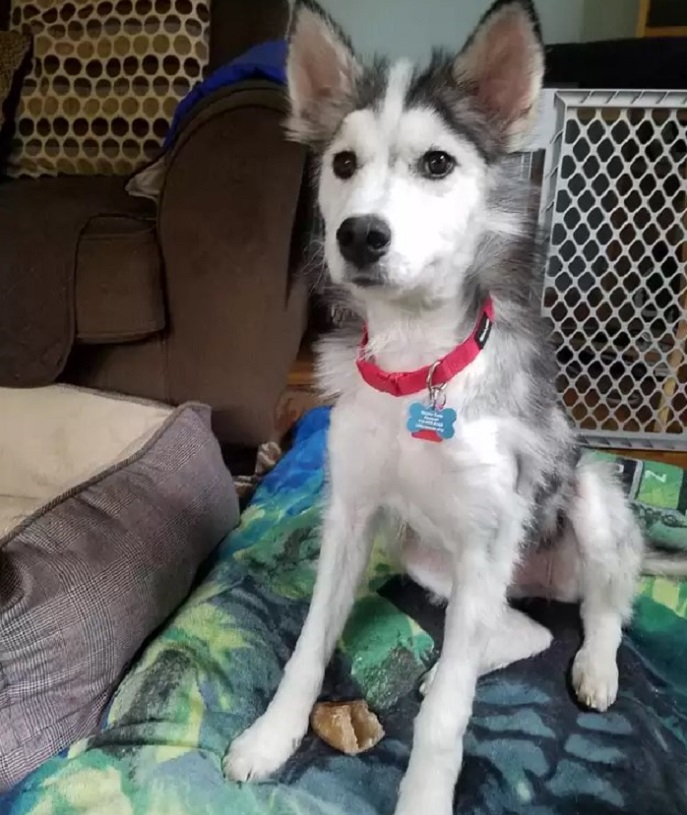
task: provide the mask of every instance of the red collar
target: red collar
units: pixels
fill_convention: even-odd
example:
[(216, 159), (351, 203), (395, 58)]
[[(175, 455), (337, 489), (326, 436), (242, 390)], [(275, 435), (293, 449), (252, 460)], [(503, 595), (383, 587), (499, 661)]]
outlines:
[(494, 310), (491, 298), (487, 298), (474, 330), (468, 339), (460, 344), (445, 356), (431, 365), (409, 372), (386, 372), (365, 355), (368, 343), (367, 326), (363, 330), (363, 335), (357, 360), (358, 370), (366, 383), (377, 390), (397, 397), (411, 395), (427, 390), (428, 386), (441, 387), (463, 370), (476, 358), (486, 343), (490, 333), (494, 318)]

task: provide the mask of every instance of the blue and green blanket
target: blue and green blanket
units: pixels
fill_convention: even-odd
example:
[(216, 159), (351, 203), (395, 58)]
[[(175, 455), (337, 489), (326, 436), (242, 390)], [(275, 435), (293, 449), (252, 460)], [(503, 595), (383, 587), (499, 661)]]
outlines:
[[(387, 735), (375, 749), (358, 757), (341, 756), (310, 734), (292, 760), (269, 782), (242, 786), (224, 781), (220, 763), (228, 743), (263, 711), (279, 680), (304, 619), (312, 587), (318, 547), (328, 412), (316, 409), (299, 424), (294, 447), (263, 482), (237, 530), (225, 541), (193, 595), (147, 647), (122, 683), (103, 720), (101, 731), (43, 766), (0, 801), (2, 815), (384, 815), (393, 812), (397, 787), (408, 758), (413, 720), (419, 705), (418, 680), (435, 657), (441, 638), (441, 610), (429, 603), (421, 590), (394, 574), (379, 545), (326, 679), (323, 699), (366, 698), (378, 713)], [(687, 584), (647, 577), (637, 600), (635, 620), (620, 651), (621, 690), (616, 705), (604, 715), (584, 711), (575, 703), (566, 677), (580, 637), (576, 608), (553, 603), (530, 603), (527, 611), (555, 631), (555, 644), (544, 654), (481, 679), (467, 739), (465, 764), (456, 793), (456, 814), (479, 815), (686, 815), (687, 803)], [(619, 461), (625, 481), (652, 536), (681, 546), (686, 541), (683, 471)]]

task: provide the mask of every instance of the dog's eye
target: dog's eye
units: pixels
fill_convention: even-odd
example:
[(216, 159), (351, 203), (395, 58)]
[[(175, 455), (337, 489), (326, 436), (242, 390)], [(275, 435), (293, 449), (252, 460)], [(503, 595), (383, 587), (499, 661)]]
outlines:
[(357, 159), (355, 154), (351, 151), (344, 151), (336, 154), (333, 158), (332, 166), (334, 174), (341, 179), (348, 179), (352, 177), (357, 168)]
[(420, 168), (422, 172), (427, 178), (434, 179), (440, 179), (446, 177), (453, 169), (455, 165), (455, 160), (449, 155), (442, 151), (428, 151), (422, 158), (420, 162)]

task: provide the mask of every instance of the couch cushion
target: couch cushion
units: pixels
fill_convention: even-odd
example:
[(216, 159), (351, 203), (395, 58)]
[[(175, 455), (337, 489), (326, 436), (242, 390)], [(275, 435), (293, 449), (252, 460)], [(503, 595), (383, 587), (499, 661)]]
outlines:
[(75, 331), (74, 284), (80, 238), (94, 217), (107, 215), (138, 219), (155, 217), (155, 209), (148, 201), (131, 197), (125, 193), (123, 180), (115, 177), (62, 177), (0, 182), (0, 330), (0, 386), (25, 387), (52, 383), (62, 372), (73, 343)]
[(8, 175), (103, 174), (128, 175), (158, 153), (176, 106), (201, 76), (209, 58), (209, 0), (186, 0), (174, 3), (164, 0), (65, 3), (60, 0), (14, 0), (12, 7), (12, 27), (34, 34), (34, 68), (24, 82), (17, 118), (17, 130), (8, 168)]
[(160, 256), (157, 242), (155, 222), (144, 218), (104, 216), (92, 219), (80, 237), (76, 266), (76, 337), (78, 341), (92, 343), (122, 342), (138, 340), (161, 330), (165, 324)]
[(0, 791), (74, 740), (93, 731), (125, 667), (147, 637), (184, 600), (200, 563), (238, 520), (237, 498), (217, 442), (210, 431), (208, 408), (188, 405), (175, 409), (59, 386), (28, 391), (0, 390), (0, 670)]

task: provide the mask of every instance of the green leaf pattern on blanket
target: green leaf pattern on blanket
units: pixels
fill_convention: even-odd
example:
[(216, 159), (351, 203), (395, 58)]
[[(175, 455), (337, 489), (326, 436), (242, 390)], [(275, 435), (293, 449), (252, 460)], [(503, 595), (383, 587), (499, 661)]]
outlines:
[[(371, 753), (356, 757), (340, 756), (309, 734), (294, 758), (270, 782), (254, 785), (230, 784), (221, 777), (221, 759), (228, 743), (263, 711), (275, 689), (306, 614), (314, 577), (322, 502), (324, 426), (303, 439), (265, 481), (237, 531), (219, 548), (213, 567), (190, 598), (146, 648), (121, 685), (104, 718), (102, 730), (46, 764), (0, 802), (4, 815), (390, 815), (407, 759), (419, 700), (415, 687), (438, 647), (421, 621), (400, 609), (387, 589), (394, 570), (377, 540), (370, 569), (322, 690), (328, 699), (366, 696), (381, 717), (387, 736)], [(466, 742), (466, 761), (457, 790), (456, 811), (466, 815), (683, 815), (687, 810), (687, 677), (687, 585), (656, 578), (642, 581), (634, 624), (621, 653), (621, 694), (615, 707), (604, 716), (580, 710), (565, 687), (570, 660), (578, 643), (576, 612), (566, 607), (533, 607), (532, 613), (556, 629), (556, 641), (548, 653), (481, 679)], [(424, 612), (441, 617), (441, 610), (428, 603)]]

